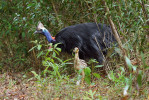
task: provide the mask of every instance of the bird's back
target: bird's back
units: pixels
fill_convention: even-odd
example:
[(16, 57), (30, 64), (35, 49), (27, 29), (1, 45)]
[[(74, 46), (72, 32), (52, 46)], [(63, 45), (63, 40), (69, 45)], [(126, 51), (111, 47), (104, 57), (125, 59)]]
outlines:
[[(57, 42), (58, 42), (62, 43), (61, 47), (63, 51), (69, 52), (70, 53), (76, 47), (78, 47), (80, 51), (79, 54), (81, 59), (90, 58), (94, 58), (98, 60), (97, 58), (101, 59), (98, 57), (101, 52), (101, 51), (99, 51), (98, 43), (101, 49), (102, 50), (103, 50), (108, 47), (110, 47), (112, 42), (116, 41), (113, 35), (110, 27), (105, 24), (100, 24), (99, 22), (98, 26), (96, 23), (82, 23), (84, 24), (79, 24), (67, 27), (63, 29), (57, 34), (55, 38)], [(97, 41), (95, 39), (96, 37)]]

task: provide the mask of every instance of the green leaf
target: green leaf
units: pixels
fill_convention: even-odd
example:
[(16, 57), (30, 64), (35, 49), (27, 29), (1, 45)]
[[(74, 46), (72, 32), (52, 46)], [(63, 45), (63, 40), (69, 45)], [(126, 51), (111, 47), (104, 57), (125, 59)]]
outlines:
[(127, 56), (125, 59), (126, 59), (126, 62), (129, 68), (129, 70), (130, 70), (134, 69), (132, 70), (136, 72), (136, 68), (138, 67), (132, 65), (130, 60)]
[(57, 49), (60, 53), (61, 52), (61, 48), (56, 48), (56, 51)]
[(86, 96), (86, 98), (84, 95), (83, 99), (86, 100), (92, 100), (92, 99)]
[(145, 59), (143, 52), (141, 52), (141, 56), (144, 67), (146, 66)]
[(132, 66), (134, 72), (136, 72), (137, 67), (136, 66)]
[(52, 48), (53, 46), (53, 44), (52, 43), (48, 43), (50, 44), (46, 45)]
[(54, 51), (52, 57), (56, 57), (56, 53)]
[(131, 70), (133, 65), (131, 63), (130, 59), (127, 57), (125, 57), (126, 62), (129, 68), (129, 70)]
[(90, 59), (88, 63), (88, 64), (97, 63), (99, 63), (95, 60), (97, 59)]
[(67, 63), (63, 63), (66, 65), (72, 65), (74, 63), (69, 62)]
[(33, 49), (37, 47), (38, 46), (35, 46), (31, 48), (28, 52), (32, 51)]
[(82, 69), (80, 69), (79, 72), (79, 74), (84, 70)]
[(25, 32), (22, 32), (22, 38), (25, 38)]
[(58, 43), (54, 45), (54, 49), (55, 48), (60, 44), (62, 43)]
[(63, 62), (65, 63), (72, 60), (72, 58), (68, 59)]
[(39, 51), (41, 49), (42, 45), (38, 45), (37, 48)]
[(140, 70), (138, 75), (137, 78), (137, 82), (140, 88), (142, 85), (142, 71)]
[(55, 50), (54, 51), (58, 56), (59, 54), (59, 52)]
[(59, 59), (61, 58), (55, 57), (53, 58), (56, 58), (59, 62), (63, 63), (63, 60)]
[(105, 66), (103, 65), (96, 65), (95, 67), (97, 68)]
[(88, 67), (87, 67), (84, 69), (85, 73), (85, 79), (86, 83), (90, 84), (91, 82), (91, 69)]
[(120, 67), (121, 71), (124, 72), (125, 72), (125, 71), (124, 67)]
[(85, 73), (88, 74), (92, 73), (91, 72), (91, 69), (88, 67), (85, 68)]
[(37, 44), (38, 42), (36, 39), (35, 41), (31, 41), (31, 43)]
[(54, 48), (52, 48), (48, 49), (49, 52), (54, 50), (52, 49)]
[(42, 51), (38, 53), (37, 58), (39, 58), (42, 54), (43, 56), (43, 51)]
[(93, 73), (94, 76), (99, 79), (101, 76), (97, 73)]
[(109, 78), (113, 81), (117, 80), (116, 79), (114, 74), (113, 71), (110, 71)]
[(36, 79), (40, 80), (40, 75), (38, 75), (35, 71), (31, 71), (34, 75)]
[(39, 75), (34, 71), (31, 71), (34, 75), (35, 77)]

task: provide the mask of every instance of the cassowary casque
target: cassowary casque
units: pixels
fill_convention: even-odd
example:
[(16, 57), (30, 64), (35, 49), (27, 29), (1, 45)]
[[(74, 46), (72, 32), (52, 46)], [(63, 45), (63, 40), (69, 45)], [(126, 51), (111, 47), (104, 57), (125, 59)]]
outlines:
[(102, 64), (103, 60), (103, 55), (105, 56), (107, 53), (107, 49), (114, 45), (115, 43), (116, 45), (116, 41), (112, 33), (111, 27), (104, 24), (98, 23), (100, 24), (92, 23), (86, 23), (69, 26), (61, 30), (55, 37), (55, 38), (51, 36), (50, 32), (45, 28), (41, 22), (38, 23), (37, 29), (35, 33), (39, 33), (45, 35), (48, 41), (48, 42), (53, 43), (62, 43), (58, 45), (62, 50), (68, 53), (72, 53), (73, 49), (76, 47), (78, 47), (80, 51), (79, 54), (81, 59), (85, 59), (90, 58), (96, 59), (99, 63), (100, 64)]

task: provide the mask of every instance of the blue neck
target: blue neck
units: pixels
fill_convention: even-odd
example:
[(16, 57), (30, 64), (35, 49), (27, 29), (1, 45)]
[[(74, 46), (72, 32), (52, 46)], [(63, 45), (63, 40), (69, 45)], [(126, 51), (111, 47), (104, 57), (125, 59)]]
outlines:
[(46, 37), (49, 43), (53, 42), (54, 41), (56, 40), (52, 39), (50, 32), (46, 29), (44, 29), (43, 33)]

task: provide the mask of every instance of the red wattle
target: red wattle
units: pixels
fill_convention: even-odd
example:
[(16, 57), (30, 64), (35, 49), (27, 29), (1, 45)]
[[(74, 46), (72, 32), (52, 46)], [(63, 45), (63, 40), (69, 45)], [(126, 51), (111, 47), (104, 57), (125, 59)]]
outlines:
[(55, 40), (55, 37), (53, 37), (51, 38)]

